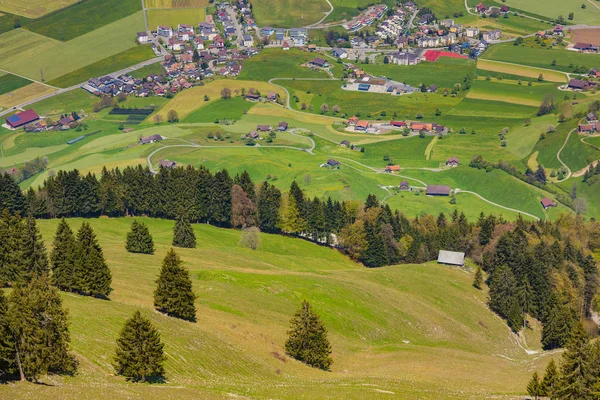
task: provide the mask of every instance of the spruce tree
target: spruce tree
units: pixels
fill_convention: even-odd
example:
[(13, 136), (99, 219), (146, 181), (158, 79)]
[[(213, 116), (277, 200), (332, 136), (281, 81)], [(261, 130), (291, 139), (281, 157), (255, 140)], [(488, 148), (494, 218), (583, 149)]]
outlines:
[(565, 399), (586, 399), (590, 398), (591, 390), (594, 380), (590, 363), (590, 358), (589, 354), (590, 350), (589, 342), (585, 331), (581, 322), (576, 324), (561, 360), (561, 373), (556, 392), (558, 398)]
[(473, 286), (477, 289), (480, 289), (481, 291), (483, 280), (483, 275), (481, 267), (478, 266), (475, 273), (473, 282)]
[(30, 283), (17, 285), (9, 298), (8, 321), (13, 335), (15, 347), (15, 364), (23, 381), (25, 379), (37, 381), (40, 376), (49, 372), (72, 372), (75, 366), (74, 361), (68, 350), (70, 341), (70, 337), (68, 329), (68, 316), (67, 311), (63, 309), (61, 298), (57, 289), (51, 286), (47, 275), (33, 277)]
[(75, 288), (84, 294), (100, 297), (105, 297), (109, 295), (111, 291), (111, 287), (112, 276), (104, 258), (103, 253), (92, 228), (89, 224), (84, 222), (77, 234), (77, 242), (75, 260)]
[(53, 245), (53, 249), (50, 256), (52, 271), (52, 283), (61, 290), (68, 291), (72, 290), (75, 285), (74, 275), (75, 269), (75, 258), (76, 244), (75, 237), (70, 227), (63, 217), (57, 228)]
[(182, 214), (177, 220), (174, 227), (174, 233), (172, 245), (177, 247), (186, 248), (196, 248), (196, 238), (192, 227), (188, 217)]
[(13, 373), (15, 364), (15, 349), (12, 331), (11, 332), (8, 316), (8, 301), (1, 289), (0, 292), (0, 376), (4, 373)]
[(333, 360), (330, 356), (331, 352), (331, 346), (327, 338), (327, 331), (318, 315), (312, 309), (308, 302), (304, 300), (300, 308), (291, 320), (291, 329), (288, 333), (288, 339), (285, 344), (286, 354), (312, 367), (329, 370)]
[(547, 397), (554, 398), (555, 390), (558, 384), (559, 379), (559, 375), (554, 359), (551, 359), (548, 365), (547, 365), (543, 379), (541, 383), (541, 390), (540, 394)]
[(164, 379), (164, 369), (163, 364), (166, 359), (163, 350), (164, 345), (161, 340), (159, 333), (148, 318), (142, 316), (140, 312), (136, 311), (132, 317), (126, 322), (117, 341), (116, 355), (114, 361), (114, 367), (117, 373), (133, 381), (160, 381)]
[(489, 287), (490, 291), (489, 305), (492, 310), (502, 317), (506, 319), (508, 324), (514, 332), (518, 332), (522, 326), (523, 318), (523, 311), (520, 305), (517, 296), (517, 287), (515, 278), (510, 268), (503, 265), (494, 270)]
[(129, 231), (127, 235), (126, 246), (126, 250), (133, 253), (154, 254), (154, 246), (153, 239), (146, 225), (142, 222), (134, 221), (132, 224), (130, 232)]
[(541, 392), (541, 386), (539, 378), (537, 371), (533, 373), (532, 377), (527, 386), (527, 391), (529, 395), (533, 397), (534, 400), (536, 400), (542, 395)]
[(47, 274), (49, 271), (47, 252), (35, 220), (32, 216), (26, 218), (24, 229), (22, 231), (22, 236), (19, 244), (22, 250), (21, 257), (22, 266), (21, 279), (27, 281), (31, 280), (33, 276), (38, 275)]
[(154, 293), (154, 305), (156, 309), (167, 314), (167, 315), (191, 321), (196, 321), (196, 310), (194, 302), (196, 297), (193, 292), (192, 285), (188, 270), (182, 266), (183, 262), (173, 249), (170, 249), (163, 261), (160, 274), (156, 282), (157, 287)]

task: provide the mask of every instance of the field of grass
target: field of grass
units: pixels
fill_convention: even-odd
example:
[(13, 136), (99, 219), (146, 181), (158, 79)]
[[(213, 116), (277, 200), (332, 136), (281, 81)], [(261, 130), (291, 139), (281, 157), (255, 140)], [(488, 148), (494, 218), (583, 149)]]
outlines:
[(28, 18), (38, 18), (51, 12), (54, 12), (77, 2), (77, 0), (3, 0), (0, 4), (0, 11), (27, 17)]
[(473, 82), (467, 97), (471, 99), (488, 100), (504, 102), (528, 106), (537, 107), (542, 103), (544, 96), (549, 95), (553, 95), (557, 98), (561, 93), (552, 83), (540, 83), (536, 82), (529, 86), (526, 84), (519, 85), (517, 81), (505, 79), (500, 80), (494, 79), (487, 81), (482, 78)]
[(524, 66), (517, 66), (494, 61), (490, 60), (480, 59), (477, 62), (477, 67), (480, 69), (496, 73), (497, 74), (490, 74), (495, 77), (499, 74), (508, 77), (512, 75), (535, 80), (542, 74), (545, 81), (563, 83), (567, 81), (567, 77), (566, 74), (560, 72), (544, 70), (536, 68)]
[(136, 46), (135, 41), (135, 33), (144, 29), (142, 12), (138, 12), (120, 20), (97, 29), (67, 42), (58, 41), (21, 28), (0, 35), (0, 40), (4, 44), (0, 49), (0, 68), (37, 80), (41, 80), (40, 70), (43, 71), (44, 79), (49, 81), (119, 53)]
[(31, 83), (31, 81), (27, 79), (14, 75), (10, 74), (0, 75), (0, 95), (10, 92), (14, 91), (27, 85)]
[(178, 24), (189, 24), (196, 27), (198, 23), (206, 21), (206, 10), (203, 8), (175, 8), (173, 9), (153, 9), (147, 10), (148, 27), (154, 30), (157, 26), (162, 25), (177, 27)]
[(423, 7), (427, 7), (431, 9), (435, 12), (438, 17), (446, 17), (451, 18), (455, 12), (462, 12), (467, 15), (464, 5), (464, 1), (460, 0), (422, 0), (419, 5)]
[(209, 0), (144, 0), (146, 8), (194, 8), (207, 7), (211, 4)]
[[(558, 160), (556, 156), (566, 139), (568, 132), (577, 126), (576, 121), (571, 121), (564, 123), (557, 126), (556, 132), (548, 134), (544, 140), (539, 140), (532, 151), (538, 151), (537, 162), (546, 168), (555, 169), (559, 169), (562, 165)], [(567, 151), (566, 146), (562, 153), (561, 158), (568, 165), (565, 155)], [(572, 136), (578, 136), (574, 132)]]
[[(595, 25), (600, 19), (600, 9), (591, 4), (575, 0), (552, 0), (542, 3), (535, 0), (508, 0), (503, 4), (536, 14), (548, 16), (548, 18), (555, 18), (561, 15), (566, 18), (569, 13), (574, 12), (574, 17), (572, 23), (577, 24), (584, 24)], [(586, 4), (586, 9), (581, 9), (581, 4)]]
[[(314, 71), (307, 67), (300, 66), (315, 58), (316, 54), (301, 51), (296, 49), (291, 49), (286, 51), (276, 48), (265, 49), (257, 55), (250, 58), (244, 62), (244, 67), (238, 79), (251, 80), (267, 81), (273, 78), (328, 78), (329, 76), (323, 71)], [(334, 63), (332, 68), (341, 71), (342, 65)]]
[[(368, 113), (374, 118), (378, 117), (383, 113), (387, 114), (382, 119), (390, 119), (395, 112), (400, 118), (415, 118), (417, 113), (421, 113), (426, 117), (433, 117), (437, 108), (444, 112), (459, 102), (461, 98), (444, 97), (440, 94), (430, 94), (416, 93), (411, 95), (393, 96), (388, 94), (359, 92), (342, 90), (340, 81), (298, 81), (277, 81), (290, 90), (290, 95), (300, 98), (308, 93), (313, 95), (311, 104), (307, 105), (312, 113), (320, 113), (320, 107), (324, 103), (329, 105), (329, 115), (334, 115), (331, 110), (334, 105), (339, 105), (342, 113), (349, 115), (359, 115), (368, 119)], [(300, 101), (296, 102), (292, 100), (291, 106), (300, 111), (302, 105)]]
[(469, 60), (445, 58), (443, 57), (436, 62), (424, 62), (414, 66), (402, 66), (391, 64), (371, 64), (360, 66), (367, 72), (376, 76), (385, 76), (394, 80), (416, 86), (423, 84), (427, 85), (436, 84), (441, 92), (441, 88), (451, 88), (457, 83), (463, 83), (465, 76), (475, 73), (475, 63)]
[(203, 123), (207, 123), (223, 119), (238, 120), (256, 103), (251, 103), (240, 97), (237, 97), (225, 100), (220, 99), (194, 111), (185, 117), (181, 122)]
[[(600, 64), (600, 54), (583, 54), (573, 51), (558, 49), (553, 49), (529, 47), (524, 45), (516, 46), (511, 43), (504, 43), (490, 46), (482, 56), (483, 59), (493, 60), (511, 63), (521, 64), (534, 67), (543, 68), (566, 72), (572, 72), (571, 64), (582, 66), (587, 66), (588, 70), (593, 65)], [(523, 72), (513, 69), (513, 73), (523, 74)], [(556, 61), (556, 65), (552, 65), (552, 61)]]
[(487, 117), (498, 118), (496, 117), (521, 119), (522, 118), (532, 117), (536, 112), (538, 107), (535, 107), (490, 100), (480, 100), (465, 98), (447, 114), (454, 116), (483, 117)]
[[(180, 119), (184, 119), (188, 115), (197, 110), (213, 102), (221, 99), (221, 94), (222, 89), (227, 88), (231, 89), (233, 98), (237, 95), (234, 91), (244, 88), (248, 91), (251, 87), (264, 94), (271, 92), (279, 93), (282, 98), (286, 98), (283, 90), (270, 84), (263, 82), (257, 82), (238, 80), (216, 80), (205, 85), (186, 90), (177, 95), (171, 100), (160, 110), (160, 114), (166, 118), (168, 111), (172, 109), (177, 111)], [(204, 95), (209, 97), (209, 101), (204, 101)]]
[(89, 65), (61, 76), (48, 82), (49, 85), (66, 88), (86, 81), (92, 77), (98, 77), (137, 64), (156, 56), (149, 45), (139, 45), (113, 55)]
[(600, 150), (581, 141), (581, 139), (585, 137), (574, 132), (569, 138), (567, 144), (561, 153), (561, 158), (569, 167), (573, 171), (577, 171), (587, 166), (592, 162), (600, 159)]
[(326, 1), (322, 0), (307, 0), (303, 2), (301, 7), (298, 7), (298, 3), (291, 0), (253, 0), (253, 13), (259, 26), (267, 26), (291, 28), (292, 27), (306, 26), (315, 23), (324, 17), (326, 12), (331, 10)]
[[(27, 29), (42, 35), (61, 41), (69, 41), (80, 36), (84, 35), (129, 16), (141, 10), (141, 2), (137, 0), (85, 0), (63, 10), (27, 24)], [(133, 42), (135, 39), (135, 35), (129, 39)]]
[[(145, 219), (158, 248), (155, 256), (129, 254), (124, 249), (124, 236), (132, 219), (99, 219), (89, 221), (97, 234), (113, 276), (113, 292), (109, 301), (63, 294), (63, 303), (70, 313), (73, 350), (81, 364), (75, 377), (51, 377), (52, 385), (17, 384), (3, 385), (0, 390), (8, 398), (54, 398), (58, 389), (63, 399), (80, 398), (82, 391), (93, 397), (178, 398), (224, 398), (235, 396), (260, 399), (273, 398), (415, 399), (479, 399), (483, 397), (515, 397), (522, 394), (532, 370), (541, 370), (550, 356), (528, 355), (518, 345), (503, 322), (485, 307), (487, 292), (471, 288), (472, 273), (433, 264), (397, 266), (370, 270), (353, 263), (335, 251), (300, 240), (261, 234), (261, 246), (256, 252), (239, 247), (239, 231), (217, 229), (206, 225), (194, 225), (199, 249), (177, 249), (190, 273), (197, 298), (198, 323), (190, 323), (166, 317), (152, 310), (152, 294), (161, 261), (170, 245), (173, 222)], [(156, 325), (165, 344), (167, 382), (159, 387), (145, 384), (132, 384), (113, 374), (110, 362), (118, 334), (125, 320), (138, 309)], [(334, 362), (331, 373), (312, 369), (283, 355), (283, 345), (290, 318), (303, 298), (309, 300), (326, 325), (333, 348)], [(39, 221), (44, 240), (49, 248), (58, 220)], [(83, 221), (70, 219), (69, 223), (75, 230)]]
[(152, 64), (151, 64), (136, 70), (130, 73), (131, 76), (135, 78), (144, 78), (152, 74), (164, 74), (165, 72), (164, 68), (159, 64), (161, 63), (154, 63)]
[(557, 119), (555, 115), (546, 115), (546, 116), (534, 118), (531, 119), (531, 124), (527, 126), (523, 125), (510, 129), (507, 138), (508, 144), (507, 148), (509, 152), (522, 159), (529, 155), (540, 138), (540, 134), (547, 131), (548, 126), (552, 125), (557, 126), (558, 124)]
[(0, 107), (9, 108), (37, 98), (44, 95), (49, 94), (56, 90), (48, 86), (37, 83), (32, 83), (22, 87), (10, 92), (0, 95)]

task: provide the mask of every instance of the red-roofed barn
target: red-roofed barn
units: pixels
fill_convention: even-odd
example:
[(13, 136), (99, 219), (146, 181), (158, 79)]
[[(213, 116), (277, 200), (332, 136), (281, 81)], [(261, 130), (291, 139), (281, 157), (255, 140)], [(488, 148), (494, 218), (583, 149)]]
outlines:
[(41, 117), (32, 109), (29, 109), (22, 112), (13, 115), (6, 118), (6, 123), (12, 128), (16, 128), (20, 127), (37, 120)]

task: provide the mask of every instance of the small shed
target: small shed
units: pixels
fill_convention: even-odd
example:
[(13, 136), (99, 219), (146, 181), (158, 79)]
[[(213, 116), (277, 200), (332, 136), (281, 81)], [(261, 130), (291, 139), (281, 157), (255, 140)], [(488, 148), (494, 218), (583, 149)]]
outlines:
[(427, 185), (426, 190), (426, 195), (439, 196), (449, 196), (450, 192), (450, 188), (449, 186), (439, 185)]
[(462, 252), (456, 252), (452, 251), (440, 250), (438, 257), (438, 264), (452, 265), (457, 266), (464, 266), (464, 262), (465, 254)]

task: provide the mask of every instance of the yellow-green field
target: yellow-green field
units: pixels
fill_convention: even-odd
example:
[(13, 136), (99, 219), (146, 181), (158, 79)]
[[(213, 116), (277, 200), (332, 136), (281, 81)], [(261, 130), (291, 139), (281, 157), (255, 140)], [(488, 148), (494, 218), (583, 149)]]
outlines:
[(135, 39), (136, 32), (144, 30), (143, 15), (141, 11), (127, 17), (66, 42), (63, 42), (34, 33), (21, 28), (0, 35), (0, 68), (40, 81), (42, 70), (45, 81), (49, 81), (115, 54), (136, 46)]
[[(111, 219), (103, 218), (88, 220), (97, 234), (113, 276), (113, 290), (109, 301), (63, 293), (62, 298), (71, 318), (72, 349), (80, 364), (76, 376), (43, 378), (46, 385), (20, 383), (0, 385), (0, 397), (14, 399), (81, 399), (84, 392), (86, 398), (193, 399), (251, 398), (256, 399), (472, 399), (521, 397), (533, 370), (541, 371), (550, 358), (548, 354), (527, 354), (523, 347), (539, 350), (536, 345), (524, 343), (510, 332), (505, 323), (486, 308), (487, 292), (472, 288), (472, 272), (431, 263), (370, 269), (354, 263), (336, 251), (297, 239), (261, 234), (261, 247), (254, 251), (239, 246), (240, 232), (215, 228), (207, 225), (193, 225), (199, 243), (197, 249), (177, 249), (190, 273), (197, 298), (197, 324), (163, 316), (153, 310), (152, 295), (162, 259), (171, 245), (172, 221), (144, 219), (156, 243), (156, 254), (151, 256), (127, 253), (124, 248), (125, 234), (132, 222), (131, 218)], [(153, 321), (165, 344), (167, 382), (161, 385), (133, 384), (114, 374), (111, 364), (116, 339), (125, 320), (138, 310)], [(329, 332), (334, 362), (330, 373), (312, 369), (285, 356), (283, 347), (290, 317), (303, 299), (307, 299), (321, 316)], [(43, 220), (38, 223), (49, 250), (58, 220)], [(76, 230), (83, 220), (69, 219), (71, 227)], [(538, 330), (526, 333), (528, 338), (539, 336)]]
[(35, 83), (35, 82), (11, 92), (0, 95), (0, 107), (7, 108), (12, 107), (54, 92), (57, 90), (53, 88), (39, 83)]
[[(165, 118), (169, 110), (176, 110), (181, 120), (193, 111), (194, 111), (221, 98), (221, 94), (222, 89), (227, 88), (231, 89), (231, 95), (236, 96), (235, 91), (243, 88), (247, 91), (252, 88), (256, 89), (264, 95), (270, 92), (275, 92), (285, 99), (285, 92), (281, 89), (275, 86), (265, 82), (234, 80), (216, 80), (204, 86), (195, 87), (182, 92), (163, 106), (159, 113)], [(205, 101), (203, 96), (208, 96), (209, 100)]]
[(207, 7), (211, 4), (209, 0), (144, 0), (145, 7), (148, 8), (200, 8)]
[(157, 26), (162, 25), (177, 27), (178, 24), (189, 24), (194, 26), (201, 22), (204, 22), (206, 17), (206, 10), (203, 8), (190, 8), (188, 9), (178, 8), (176, 9), (151, 9), (147, 11), (148, 26), (152, 29), (156, 29)]
[(30, 18), (38, 18), (51, 12), (56, 11), (77, 2), (79, 0), (0, 0), (0, 10), (13, 14), (20, 15)]
[(546, 81), (563, 83), (567, 81), (567, 74), (556, 71), (546, 70), (533, 67), (505, 63), (491, 60), (479, 59), (477, 62), (477, 67), (481, 69), (506, 74), (512, 74), (537, 79), (540, 74), (543, 74), (544, 78)]

